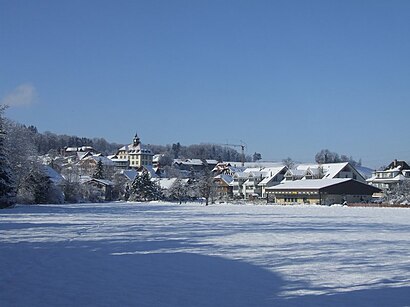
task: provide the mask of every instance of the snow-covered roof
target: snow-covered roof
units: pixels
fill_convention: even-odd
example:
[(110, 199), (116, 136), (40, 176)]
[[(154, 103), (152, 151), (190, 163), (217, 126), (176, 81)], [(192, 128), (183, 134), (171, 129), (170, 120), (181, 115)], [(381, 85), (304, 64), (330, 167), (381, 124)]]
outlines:
[(322, 164), (321, 166), (324, 173), (324, 178), (333, 178), (343, 170), (349, 163), (347, 162), (343, 163), (336, 163)]
[(295, 176), (300, 176), (300, 177), (305, 175), (306, 171), (307, 170), (299, 169), (289, 169), (287, 172), (288, 176), (289, 174)]
[(265, 188), (268, 190), (289, 190), (298, 189), (315, 190), (320, 189), (337, 184), (349, 181), (354, 179), (348, 178), (336, 178), (334, 179), (318, 179), (304, 180), (286, 181), (275, 186)]
[(406, 179), (404, 175), (400, 173), (397, 176), (393, 177), (377, 178), (379, 177), (374, 176), (366, 180), (367, 182), (372, 183), (395, 183), (400, 182)]
[(105, 179), (90, 178), (90, 179), (83, 181), (83, 183), (96, 182), (100, 183), (106, 186), (112, 186), (115, 184), (112, 181)]
[(231, 182), (232, 184), (233, 179), (232, 176), (230, 176), (226, 174), (221, 174), (214, 177), (216, 179), (220, 179), (222, 180), (229, 185)]
[(93, 160), (96, 162), (97, 162), (101, 161), (104, 166), (114, 166), (114, 161), (106, 157), (98, 155), (91, 155), (93, 156), (88, 156), (81, 159), (82, 161)]
[(250, 174), (248, 173), (242, 172), (238, 172), (234, 174), (234, 177), (237, 178), (241, 178), (245, 179), (249, 177)]
[(141, 167), (148, 172), (150, 177), (153, 178), (159, 177), (158, 176), (154, 168), (152, 165), (145, 165)]
[[(341, 172), (349, 165), (350, 165), (351, 171), (354, 172), (355, 168), (351, 165), (347, 162), (340, 163), (336, 163), (314, 164), (300, 164), (289, 170), (294, 176), (304, 176), (310, 172), (313, 176), (318, 176), (322, 170), (323, 173), (323, 179), (330, 179), (334, 178)], [(356, 170), (358, 175), (363, 177), (363, 180), (365, 177), (361, 173)]]
[(79, 147), (69, 147), (65, 148), (65, 151), (68, 152), (85, 152), (92, 151), (94, 150), (92, 146), (81, 146)]
[(55, 170), (51, 167), (46, 165), (44, 165), (44, 170), (46, 174), (54, 184), (60, 184), (62, 183), (64, 179), (62, 175), (60, 174)]
[(282, 165), (282, 166), (266, 168), (265, 170), (268, 171), (268, 176), (263, 179), (259, 184), (260, 186), (265, 185), (266, 185), (273, 179), (282, 171), (287, 168), (286, 166)]
[(255, 184), (253, 180), (248, 179), (248, 180), (244, 182), (244, 186), (254, 186)]
[[(157, 182), (162, 189), (167, 190), (171, 188), (174, 183), (178, 180), (178, 178), (159, 178), (161, 179), (156, 179), (155, 182)], [(181, 182), (186, 184), (187, 183), (189, 179), (179, 179)]]
[(198, 159), (176, 159), (175, 158), (174, 163), (178, 164), (191, 165), (203, 165), (203, 164), (202, 160)]
[(153, 162), (159, 162), (160, 158), (165, 155), (161, 154), (155, 154), (153, 157)]
[(148, 154), (153, 155), (151, 150), (140, 143), (137, 145), (131, 144), (125, 145), (118, 150), (119, 151), (125, 151), (129, 154), (131, 155), (144, 154)]
[(211, 159), (207, 159), (206, 162), (211, 165), (214, 165), (215, 163), (215, 165), (219, 162), (217, 160)]
[(231, 171), (229, 172), (236, 173), (243, 172), (247, 169), (244, 167), (237, 167), (231, 166), (227, 168)]
[(249, 167), (245, 169), (244, 172), (249, 173), (255, 173), (259, 172), (264, 168), (258, 167)]
[(172, 185), (176, 182), (177, 178), (161, 178), (156, 181), (162, 189), (168, 190)]
[(77, 155), (78, 160), (82, 160), (83, 159), (87, 156), (92, 155), (92, 153), (90, 152), (78, 152), (76, 153)]
[(128, 169), (130, 170), (122, 170), (120, 173), (124, 175), (128, 180), (133, 181), (138, 174), (138, 172), (137, 171), (133, 169)]
[(355, 166), (354, 168), (358, 171), (361, 176), (366, 179), (371, 177), (373, 173), (373, 170), (367, 167), (361, 166)]
[[(261, 168), (276, 167), (283, 166), (285, 165), (281, 162), (269, 162), (261, 161), (257, 161), (255, 162), (245, 162), (244, 165), (245, 168)], [(231, 166), (236, 167), (242, 167), (242, 162), (234, 161), (236, 162), (226, 162), (224, 163), (229, 163)]]

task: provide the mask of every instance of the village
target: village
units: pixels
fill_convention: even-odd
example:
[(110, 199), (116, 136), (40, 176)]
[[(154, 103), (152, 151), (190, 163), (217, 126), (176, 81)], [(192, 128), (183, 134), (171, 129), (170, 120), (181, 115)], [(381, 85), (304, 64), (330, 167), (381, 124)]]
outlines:
[[(285, 204), (316, 204), (320, 205), (377, 203), (388, 202), (387, 196), (404, 183), (410, 182), (410, 166), (404, 161), (393, 160), (385, 169), (374, 171), (368, 168), (353, 165), (349, 162), (316, 164), (273, 162), (247, 162), (243, 161), (237, 162), (197, 159), (173, 159), (171, 166), (164, 167), (161, 163), (161, 154), (154, 155), (150, 149), (142, 143), (140, 137), (136, 134), (131, 143), (120, 148), (115, 154), (106, 156), (94, 150), (91, 146), (67, 147), (63, 149), (61, 155), (52, 158), (44, 155), (43, 162), (53, 183), (58, 186), (70, 183), (79, 184), (86, 188), (88, 197), (84, 200), (97, 202), (119, 200), (129, 200), (133, 184), (137, 178), (146, 177), (159, 188), (159, 192), (151, 197), (141, 197), (133, 200), (152, 200), (162, 199), (179, 202), (206, 199), (206, 202), (217, 203), (239, 200), (250, 202)], [(407, 199), (404, 195), (391, 202), (407, 205)], [(65, 195), (66, 202), (82, 202), (81, 197), (74, 197), (70, 199), (69, 195)], [(67, 188), (61, 188), (67, 194)]]

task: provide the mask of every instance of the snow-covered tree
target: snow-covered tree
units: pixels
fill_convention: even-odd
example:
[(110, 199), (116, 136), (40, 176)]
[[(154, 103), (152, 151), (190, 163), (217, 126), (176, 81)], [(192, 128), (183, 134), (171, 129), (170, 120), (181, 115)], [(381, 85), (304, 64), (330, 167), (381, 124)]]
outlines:
[(5, 120), (5, 128), (7, 132), (7, 136), (6, 141), (8, 149), (8, 154), (11, 167), (14, 176), (17, 195), (17, 201), (21, 203), (31, 203), (32, 201), (31, 197), (25, 198), (30, 194), (27, 194), (27, 187), (29, 184), (31, 174), (38, 171), (41, 165), (37, 158), (37, 151), (34, 144), (32, 131), (26, 127), (10, 120)]
[(188, 192), (187, 185), (182, 180), (178, 178), (174, 183), (166, 192), (166, 197), (170, 199), (174, 199), (179, 201), (180, 205), (181, 204), (183, 200), (187, 198), (188, 194)]
[(320, 164), (329, 163), (349, 162), (351, 165), (356, 166), (360, 166), (361, 164), (361, 159), (358, 160), (360, 161), (355, 161), (352, 156), (348, 156), (343, 154), (340, 157), (338, 153), (332, 152), (327, 149), (322, 149), (320, 152), (315, 155), (315, 161)]
[(206, 206), (209, 204), (209, 199), (211, 199), (211, 203), (213, 203), (213, 199), (215, 195), (216, 191), (216, 185), (214, 181), (214, 179), (211, 172), (210, 172), (206, 167), (202, 176), (199, 180), (198, 182), (198, 186), (199, 192), (201, 197), (205, 198)]
[(136, 177), (133, 182), (131, 187), (130, 196), (130, 200), (135, 201), (147, 201), (159, 199), (161, 194), (161, 190), (157, 183), (153, 182), (150, 178), (148, 172), (142, 172), (142, 174)]
[(85, 201), (93, 203), (97, 203), (104, 202), (105, 198), (105, 195), (102, 189), (100, 189), (96, 186), (92, 184), (84, 184), (86, 185), (82, 185), (82, 191), (83, 197)]
[(327, 149), (322, 149), (320, 152), (315, 155), (315, 161), (320, 164), (329, 163), (335, 163), (340, 162), (340, 159), (338, 154), (330, 151)]
[(37, 167), (39, 168), (32, 169), (32, 171), (23, 181), (20, 187), (19, 195), (22, 202), (32, 204), (43, 204), (51, 202), (51, 193), (53, 189), (53, 184), (48, 175), (44, 171), (41, 167)]
[(289, 168), (292, 168), (295, 164), (295, 162), (289, 157), (287, 158), (282, 160), (282, 161), (284, 164), (285, 165)]
[(114, 200), (123, 200), (127, 201), (130, 195), (129, 194), (129, 186), (128, 181), (124, 175), (120, 173), (116, 173), (113, 177), (113, 181), (114, 185), (113, 186), (112, 195)]
[(170, 153), (165, 153), (164, 155), (163, 153), (159, 159), (159, 164), (161, 167), (170, 166), (168, 167), (172, 166), (173, 160), (174, 162), (173, 158)]
[(8, 158), (8, 151), (6, 139), (6, 132), (4, 128), (4, 121), (3, 114), (5, 107), (1, 105), (0, 110), (0, 208), (8, 207), (14, 204), (16, 199), (16, 190), (14, 177), (9, 159)]
[(409, 205), (410, 203), (410, 181), (408, 180), (404, 180), (396, 185), (389, 191), (387, 193), (385, 199), (388, 203), (393, 204), (405, 204)]
[(64, 193), (65, 201), (69, 203), (77, 203), (83, 200), (83, 194), (82, 187), (80, 183), (80, 177), (78, 167), (75, 165), (69, 165), (62, 169), (61, 173), (64, 178), (63, 189)]

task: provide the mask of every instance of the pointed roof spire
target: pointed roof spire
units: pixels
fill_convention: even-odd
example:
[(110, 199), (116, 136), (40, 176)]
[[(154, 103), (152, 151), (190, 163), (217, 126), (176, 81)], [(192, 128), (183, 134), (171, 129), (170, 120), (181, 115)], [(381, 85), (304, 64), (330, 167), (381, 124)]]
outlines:
[(138, 136), (137, 131), (136, 133), (133, 140), (133, 144), (134, 146), (138, 146), (140, 143), (140, 138)]

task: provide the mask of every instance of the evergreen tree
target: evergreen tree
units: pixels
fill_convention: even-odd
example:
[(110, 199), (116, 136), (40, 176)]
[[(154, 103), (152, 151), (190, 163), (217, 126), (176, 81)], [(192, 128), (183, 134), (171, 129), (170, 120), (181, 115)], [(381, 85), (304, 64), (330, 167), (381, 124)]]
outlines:
[(262, 159), (262, 157), (260, 153), (255, 152), (253, 155), (253, 160), (254, 162), (258, 161)]
[(158, 199), (160, 198), (160, 187), (154, 182), (150, 178), (148, 172), (143, 172), (141, 175), (136, 177), (133, 182), (131, 188), (131, 193), (130, 200), (135, 201), (148, 201)]
[(96, 168), (94, 173), (92, 177), (98, 179), (104, 179), (104, 168), (103, 164), (101, 160), (98, 160)]
[(4, 124), (3, 113), (6, 107), (2, 106), (0, 108), (0, 208), (9, 207), (15, 203), (16, 195), (15, 183), (13, 175), (11, 170), (11, 166), (9, 161), (7, 157), (7, 150), (6, 146), (5, 137), (6, 133), (4, 129)]

